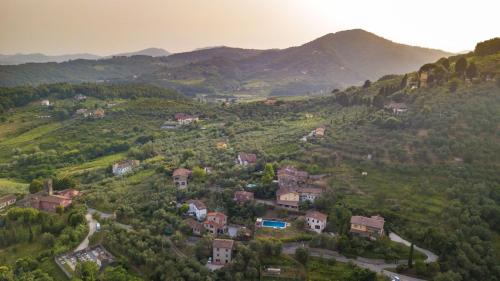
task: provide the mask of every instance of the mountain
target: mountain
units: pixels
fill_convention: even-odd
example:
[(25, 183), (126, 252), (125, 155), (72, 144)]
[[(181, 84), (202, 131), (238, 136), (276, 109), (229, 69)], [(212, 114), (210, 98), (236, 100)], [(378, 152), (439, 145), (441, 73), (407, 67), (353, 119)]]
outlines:
[[(188, 95), (203, 94), (280, 95), (296, 95), (311, 92), (329, 91), (333, 88), (341, 88), (354, 84), (360, 84), (367, 79), (374, 80), (386, 74), (399, 74), (415, 70), (422, 64), (434, 61), (451, 54), (443, 51), (412, 46), (396, 43), (360, 29), (356, 29), (329, 34), (300, 46), (283, 49), (259, 50), (224, 47), (217, 47), (176, 54), (165, 57), (152, 57), (138, 56), (103, 59), (96, 61), (81, 60), (55, 64), (50, 64), (11, 66), (0, 66), (1, 86), (12, 86), (24, 84), (36, 84), (52, 82), (135, 81), (168, 88), (174, 88)], [(158, 52), (140, 51), (144, 55)], [(131, 54), (120, 54), (126, 56)]]
[(97, 55), (84, 53), (80, 54), (76, 54), (60, 55), (52, 56), (46, 55), (39, 53), (34, 53), (32, 54), (24, 54), (4, 55), (0, 54), (0, 65), (15, 65), (27, 63), (35, 63), (58, 62), (62, 62), (71, 60), (82, 59), (93, 60), (101, 58), (101, 57)]
[(125, 56), (127, 57), (139, 55), (156, 57), (169, 56), (170, 54), (169, 52), (163, 49), (159, 48), (148, 48), (138, 51), (134, 52), (122, 53), (113, 55), (108, 57), (119, 56)]
[(4, 55), (0, 54), (0, 65), (16, 65), (28, 63), (43, 63), (54, 62), (59, 63), (68, 61), (81, 59), (88, 60), (94, 60), (106, 58), (111, 58), (115, 56), (123, 56), (127, 57), (139, 55), (156, 57), (167, 56), (171, 54), (167, 51), (160, 48), (148, 48), (137, 52), (121, 53), (104, 57), (102, 56), (87, 53), (77, 54), (59, 55), (51, 56), (39, 53), (28, 54), (24, 54)]

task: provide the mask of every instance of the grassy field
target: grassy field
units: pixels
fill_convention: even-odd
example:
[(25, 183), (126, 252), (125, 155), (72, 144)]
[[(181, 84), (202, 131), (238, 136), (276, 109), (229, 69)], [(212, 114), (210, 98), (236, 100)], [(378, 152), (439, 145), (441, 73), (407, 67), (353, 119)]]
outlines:
[[(353, 280), (348, 278), (350, 278), (353, 268), (351, 265), (334, 261), (335, 260), (327, 260), (316, 258), (311, 258), (307, 265), (308, 280), (313, 281), (334, 281)], [(377, 275), (377, 281), (381, 281), (388, 280), (383, 277)]]
[(28, 185), (27, 183), (23, 183), (8, 179), (2, 178), (0, 178), (0, 196), (7, 194), (16, 193), (27, 193), (28, 191)]
[(59, 174), (62, 176), (67, 176), (71, 175), (72, 176), (80, 174), (86, 171), (89, 171), (97, 169), (103, 169), (117, 161), (118, 161), (126, 157), (126, 153), (119, 153), (115, 154), (101, 157), (92, 161), (77, 165), (65, 167), (59, 170)]

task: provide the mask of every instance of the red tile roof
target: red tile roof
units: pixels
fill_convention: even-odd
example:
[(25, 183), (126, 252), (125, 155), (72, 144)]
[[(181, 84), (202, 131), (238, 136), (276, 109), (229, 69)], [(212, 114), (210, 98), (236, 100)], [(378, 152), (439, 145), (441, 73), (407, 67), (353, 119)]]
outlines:
[(225, 214), (218, 212), (208, 212), (207, 217), (215, 217), (221, 219), (227, 219), (227, 216)]
[(239, 152), (239, 157), (241, 160), (249, 163), (254, 164), (257, 162), (257, 158), (256, 154), (250, 153), (245, 153), (241, 152), (240, 154)]
[(191, 173), (191, 171), (187, 169), (183, 168), (180, 168), (176, 169), (173, 173), (173, 175), (174, 177), (179, 176), (183, 176), (188, 177)]
[(384, 225), (385, 222), (383, 217), (377, 215), (377, 216), (366, 217), (362, 216), (352, 216), (351, 219), (351, 224), (363, 225), (369, 227), (380, 229), (383, 229)]
[(226, 239), (214, 239), (213, 244), (213, 248), (223, 248), (232, 249), (234, 245), (234, 240)]
[(190, 200), (186, 202), (189, 204), (194, 204), (198, 210), (205, 209), (206, 209), (206, 206), (202, 201), (198, 200)]
[(317, 211), (308, 211), (305, 216), (306, 218), (308, 217), (323, 221), (326, 221), (327, 219), (327, 215)]

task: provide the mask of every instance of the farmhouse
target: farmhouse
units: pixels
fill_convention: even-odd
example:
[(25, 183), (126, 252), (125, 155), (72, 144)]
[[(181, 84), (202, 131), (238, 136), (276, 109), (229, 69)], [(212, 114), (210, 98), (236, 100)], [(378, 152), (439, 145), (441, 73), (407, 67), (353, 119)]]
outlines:
[(29, 195), (24, 199), (19, 204), (25, 207), (30, 207), (49, 212), (56, 212), (58, 207), (66, 208), (70, 206), (73, 198), (80, 195), (81, 193), (80, 191), (73, 189), (67, 189), (54, 194), (52, 185), (52, 181), (53, 180), (49, 179), (44, 182), (44, 190), (40, 192), (33, 194)]
[(74, 99), (77, 101), (85, 101), (87, 98), (87, 96), (80, 94), (78, 94), (74, 96)]
[(306, 201), (313, 202), (317, 199), (316, 198), (320, 197), (324, 190), (323, 188), (315, 187), (302, 187), (296, 190), (298, 192), (300, 197), (300, 201), (302, 202)]
[(238, 155), (236, 160), (237, 164), (242, 165), (240, 166), (255, 165), (257, 162), (257, 158), (256, 154), (250, 153), (246, 153), (240, 152)]
[(201, 236), (204, 231), (204, 229), (203, 225), (199, 222), (191, 218), (189, 218), (184, 221), (189, 227), (194, 235), (198, 235)]
[(197, 121), (200, 119), (196, 116), (194, 116), (184, 113), (177, 113), (174, 115), (174, 119), (181, 125), (187, 125)]
[(117, 176), (121, 176), (132, 171), (134, 168), (138, 166), (140, 162), (137, 160), (124, 160), (117, 162), (112, 165), (112, 170), (113, 174)]
[(324, 137), (325, 131), (325, 127), (323, 126), (316, 128), (313, 133), (314, 137), (319, 138)]
[(254, 195), (252, 192), (244, 191), (236, 191), (234, 194), (234, 201), (236, 201), (238, 203), (243, 203), (254, 200)]
[(279, 187), (282, 188), (290, 188), (295, 189), (306, 184), (310, 175), (306, 171), (301, 171), (293, 167), (288, 166), (278, 170), (277, 174)]
[(234, 245), (234, 241), (229, 239), (214, 239), (213, 244), (213, 263), (216, 264), (224, 265), (232, 261), (232, 253)]
[(224, 234), (227, 233), (227, 217), (225, 214), (218, 212), (209, 212), (207, 215), (206, 219), (203, 224), (204, 228), (210, 233), (214, 235)]
[(16, 202), (17, 198), (15, 195), (5, 195), (7, 196), (0, 197), (0, 210), (5, 208), (9, 206), (14, 204)]
[(298, 192), (284, 188), (281, 188), (276, 191), (276, 201), (277, 205), (285, 208), (294, 210), (298, 210), (300, 198), (300, 196)]
[(207, 210), (206, 206), (202, 201), (198, 200), (190, 200), (187, 202), (189, 206), (188, 213), (189, 214), (195, 217), (199, 221), (203, 221), (207, 215)]
[(314, 231), (318, 233), (320, 233), (325, 229), (327, 221), (327, 215), (317, 211), (308, 211), (305, 216), (305, 218), (307, 225), (308, 229)]
[(350, 221), (351, 225), (350, 233), (351, 233), (365, 237), (375, 237), (384, 235), (383, 234), (385, 219), (377, 214), (376, 216), (367, 217), (361, 216), (352, 216)]
[(399, 103), (392, 102), (386, 106), (384, 107), (393, 113), (393, 115), (400, 115), (406, 113), (408, 109), (407, 105), (404, 103)]
[(177, 168), (173, 173), (173, 181), (176, 187), (180, 189), (184, 189), (187, 188), (188, 180), (188, 179), (191, 175), (191, 171), (187, 169), (183, 168)]
[(45, 100), (41, 100), (40, 104), (43, 106), (50, 106), (51, 104), (49, 100), (47, 99), (43, 99)]

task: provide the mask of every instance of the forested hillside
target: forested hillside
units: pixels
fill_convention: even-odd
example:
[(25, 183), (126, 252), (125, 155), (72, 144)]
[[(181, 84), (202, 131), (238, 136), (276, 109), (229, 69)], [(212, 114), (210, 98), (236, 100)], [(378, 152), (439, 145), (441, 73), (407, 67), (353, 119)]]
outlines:
[[(367, 79), (376, 79), (385, 74), (390, 73), (401, 74), (412, 70), (423, 64), (451, 54), (442, 51), (398, 44), (360, 29), (355, 29), (329, 34), (300, 46), (283, 49), (258, 50), (222, 47), (218, 47), (154, 58), (147, 56), (118, 57), (98, 60), (76, 60), (62, 63), (28, 64), (13, 66), (0, 66), (0, 86), (35, 85), (47, 83), (67, 82), (71, 83), (92, 82), (128, 82), (132, 81), (151, 84), (166, 88), (176, 89), (187, 95), (206, 94), (228, 94), (246, 96), (280, 96), (301, 95), (308, 92), (323, 92), (359, 83)], [(146, 51), (137, 54), (151, 54)]]
[[(408, 249), (394, 246), (389, 240), (370, 241), (349, 236), (348, 232), (350, 215), (382, 215), (386, 221), (386, 231), (392, 231), (439, 255), (438, 262), (424, 263), (419, 256), (413, 269), (401, 264), (394, 271), (436, 281), (459, 281), (500, 280), (500, 84), (500, 48), (497, 39), (479, 44), (474, 52), (442, 59), (423, 65), (416, 72), (385, 76), (375, 81), (366, 80), (363, 86), (337, 90), (324, 97), (279, 98), (273, 103), (255, 102), (226, 105), (197, 103), (171, 91), (148, 86), (123, 84), (44, 85), (36, 87), (1, 88), (0, 96), (0, 179), (35, 186), (41, 179), (52, 177), (59, 188), (76, 187), (84, 191), (81, 202), (103, 212), (116, 214), (117, 223), (104, 218), (102, 229), (92, 240), (91, 244), (102, 244), (118, 257), (119, 263), (99, 276), (106, 281), (116, 274), (125, 280), (259, 280), (261, 269), (270, 266), (292, 268), (298, 277), (313, 276), (319, 280), (340, 276), (345, 280), (385, 280), (373, 272), (338, 262), (327, 263), (321, 260), (283, 254), (283, 244), (296, 241), (346, 255), (389, 260), (406, 259)], [(237, 244), (233, 263), (214, 273), (204, 267), (211, 254), (212, 239), (205, 236), (193, 241), (190, 228), (185, 223), (182, 203), (190, 199), (202, 199), (209, 209), (227, 213), (231, 224), (243, 225), (253, 230), (256, 218), (272, 215), (283, 219), (294, 216), (290, 233), (256, 231), (252, 242)], [(313, 208), (329, 215), (326, 232), (336, 233), (316, 235), (301, 230), (294, 215), (282, 210), (272, 210), (258, 203), (236, 204), (232, 197), (235, 190), (251, 190), (260, 200), (273, 199), (277, 186), (272, 181), (277, 168), (291, 165), (315, 175), (323, 175), (318, 183), (328, 190), (313, 203), (300, 204), (300, 212)], [(0, 246), (0, 264), (8, 264), (2, 270), (12, 275), (38, 270), (43, 273), (61, 239), (68, 239), (57, 231), (55, 244), (42, 245), (35, 236), (32, 242), (28, 237), (7, 248)], [(141, 165), (130, 174), (120, 177), (111, 175), (111, 165), (121, 159), (137, 159)], [(172, 172), (179, 167), (192, 169), (193, 177), (187, 190), (176, 190), (172, 181)], [(161, 126), (179, 112), (199, 116), (200, 122), (163, 130)], [(238, 152), (256, 153), (258, 161), (254, 167), (244, 168), (235, 166), (235, 157)], [(106, 114), (99, 118), (83, 118), (76, 113), (78, 109), (93, 110), (103, 108)], [(38, 262), (22, 271), (9, 269), (24, 268), (10, 260), (14, 257), (30, 257)], [(11, 219), (9, 228), (0, 234), (12, 233), (16, 227), (25, 234), (27, 226)], [(323, 138), (302, 138), (321, 125), (326, 129)], [(52, 222), (58, 225), (67, 218), (65, 214)], [(50, 99), (51, 106), (41, 105), (40, 99)], [(74, 98), (79, 94), (88, 96), (83, 102)], [(229, 146), (223, 149), (216, 147), (222, 140)], [(21, 198), (28, 190), (19, 188), (18, 194)], [(68, 233), (77, 231), (68, 226)]]

